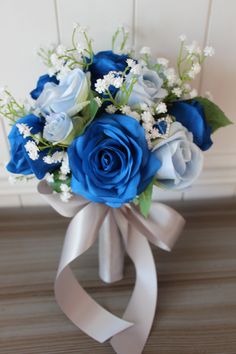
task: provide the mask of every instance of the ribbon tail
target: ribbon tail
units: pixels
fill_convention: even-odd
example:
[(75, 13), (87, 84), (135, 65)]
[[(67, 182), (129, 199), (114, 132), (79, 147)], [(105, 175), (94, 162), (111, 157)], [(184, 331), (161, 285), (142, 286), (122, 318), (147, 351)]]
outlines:
[(120, 214), (116, 213), (116, 220), (124, 238), (126, 250), (135, 266), (136, 272), (136, 278), (135, 287), (127, 308), (123, 316), (123, 320), (134, 322), (134, 326), (129, 328), (122, 332), (115, 335), (111, 340), (111, 345), (117, 354), (141, 354), (149, 335), (155, 314), (157, 299), (157, 289), (158, 291), (156, 269), (154, 260), (148, 240), (124, 218)]
[(101, 279), (105, 282), (110, 283), (118, 281), (123, 278), (124, 258), (124, 244), (112, 212), (109, 212), (106, 217), (101, 227), (99, 234), (99, 275)]
[(78, 282), (70, 267), (70, 263), (85, 252), (94, 242), (97, 236), (100, 227), (107, 213), (107, 208), (99, 205), (95, 205), (91, 203), (84, 207), (72, 220), (67, 231), (57, 276), (55, 282), (55, 295), (58, 303), (65, 315), (78, 327), (88, 335), (100, 342), (104, 342), (115, 334), (128, 328), (133, 324), (113, 315), (102, 307), (91, 298)]

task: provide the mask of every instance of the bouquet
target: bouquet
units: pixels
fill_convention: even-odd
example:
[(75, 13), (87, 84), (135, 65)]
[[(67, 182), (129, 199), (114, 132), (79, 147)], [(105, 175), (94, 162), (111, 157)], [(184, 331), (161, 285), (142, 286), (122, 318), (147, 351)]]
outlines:
[[(7, 88), (1, 89), (0, 104), (0, 114), (8, 119), (12, 127), (9, 136), (10, 148), (10, 160), (6, 169), (20, 180), (35, 177), (40, 181), (38, 190), (58, 212), (65, 216), (74, 217), (68, 229), (55, 285), (57, 300), (62, 309), (74, 323), (92, 337), (101, 342), (110, 338), (113, 347), (117, 353), (141, 353), (149, 333), (155, 312), (157, 289), (154, 263), (147, 239), (159, 247), (170, 250), (184, 224), (182, 217), (173, 210), (160, 203), (152, 203), (152, 193), (155, 186), (166, 189), (177, 190), (189, 187), (198, 177), (203, 167), (203, 152), (212, 146), (211, 135), (219, 128), (231, 123), (222, 111), (209, 98), (199, 96), (190, 84), (199, 72), (206, 58), (214, 54), (213, 48), (208, 46), (201, 50), (197, 43), (187, 44), (185, 36), (180, 36), (180, 47), (177, 59), (176, 71), (165, 58), (153, 58), (150, 48), (144, 46), (138, 55), (128, 47), (129, 33), (124, 27), (118, 29), (112, 38), (112, 50), (94, 53), (91, 40), (85, 28), (75, 24), (72, 36), (72, 45), (69, 49), (61, 44), (47, 49), (40, 48), (39, 54), (49, 71), (39, 78), (35, 89), (30, 92), (31, 101), (21, 103), (16, 100)], [(135, 288), (122, 320), (111, 314), (91, 299), (75, 278), (69, 266), (71, 262), (91, 246), (100, 231), (100, 275), (107, 283), (122, 278), (123, 255), (125, 250), (134, 262), (137, 276)], [(144, 311), (142, 307), (143, 297), (147, 303)]]

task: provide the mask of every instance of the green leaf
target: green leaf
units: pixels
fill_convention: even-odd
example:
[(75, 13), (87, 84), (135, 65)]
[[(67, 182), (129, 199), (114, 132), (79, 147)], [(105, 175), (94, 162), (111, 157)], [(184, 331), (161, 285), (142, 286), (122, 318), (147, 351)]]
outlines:
[(73, 122), (76, 136), (79, 136), (83, 134), (86, 128), (92, 121), (95, 117), (99, 107), (97, 103), (93, 97), (91, 97), (89, 104), (84, 108), (81, 115), (73, 117)]
[(203, 108), (207, 122), (210, 126), (213, 132), (222, 127), (227, 126), (231, 124), (233, 124), (227, 117), (221, 109), (214, 103), (208, 99), (203, 97), (198, 96), (200, 97), (193, 98), (197, 101), (203, 106)]
[(140, 211), (145, 218), (149, 217), (148, 216), (151, 205), (152, 199), (152, 195), (153, 187), (155, 180), (154, 178), (152, 181), (147, 187), (144, 192), (140, 194), (138, 198)]
[[(89, 101), (85, 101), (87, 102), (86, 107), (82, 110), (81, 115), (79, 115), (72, 117), (73, 127), (73, 129), (66, 139), (60, 142), (65, 146), (69, 146), (74, 139), (74, 138), (79, 136), (83, 134), (85, 129), (89, 125), (96, 115), (97, 112), (99, 107), (92, 94)], [(57, 143), (54, 144), (57, 145)]]

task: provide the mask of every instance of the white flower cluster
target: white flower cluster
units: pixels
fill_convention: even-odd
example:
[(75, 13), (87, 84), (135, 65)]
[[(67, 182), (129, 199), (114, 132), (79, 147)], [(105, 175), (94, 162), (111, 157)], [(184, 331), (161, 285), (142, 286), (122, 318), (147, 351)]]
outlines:
[(64, 183), (60, 185), (60, 191), (61, 189), (60, 198), (63, 202), (67, 202), (72, 198), (73, 194), (71, 192), (71, 188), (65, 183)]
[(121, 110), (122, 114), (132, 117), (138, 121), (140, 121), (141, 117), (139, 113), (138, 112), (131, 109), (130, 106), (126, 105), (125, 105), (121, 107)]
[[(48, 74), (51, 76), (56, 75), (58, 80), (61, 80), (66, 77), (71, 70), (70, 64), (71, 64), (70, 60), (68, 60), (65, 62), (64, 56), (63, 54), (53, 53), (50, 58), (51, 65), (48, 70)], [(61, 52), (63, 50), (61, 46), (59, 47), (59, 52)]]
[(156, 110), (157, 114), (167, 113), (167, 107), (165, 103), (164, 102), (160, 102), (156, 107)]
[(201, 65), (206, 57), (210, 57), (214, 55), (215, 52), (213, 47), (209, 46), (207, 46), (202, 50), (196, 41), (194, 41), (189, 45), (185, 45), (184, 47), (187, 52), (187, 59), (192, 62), (191, 68), (190, 69), (188, 73), (189, 78), (193, 79), (200, 73), (201, 69)]
[(167, 68), (169, 63), (169, 60), (165, 58), (157, 58), (157, 64), (163, 66), (161, 67)]
[(169, 94), (170, 94), (179, 99), (193, 98), (197, 96), (197, 91), (194, 89), (192, 89), (188, 82), (192, 81), (201, 71), (201, 67), (206, 57), (213, 56), (214, 54), (214, 50), (211, 46), (207, 46), (202, 50), (196, 41), (194, 41), (190, 44), (185, 44), (186, 39), (186, 35), (182, 35), (178, 38), (180, 38), (181, 46), (177, 64), (178, 68), (178, 74), (174, 68), (168, 66), (170, 62), (165, 58), (157, 58), (156, 65), (157, 72), (163, 77), (165, 78), (165, 80)]
[(60, 169), (61, 174), (61, 178), (62, 180), (64, 175), (65, 176), (69, 174), (70, 172), (69, 161), (68, 154), (64, 152), (64, 157), (63, 155), (62, 163)]
[(46, 181), (50, 184), (54, 182), (54, 177), (53, 173), (46, 173), (45, 178)]
[[(185, 48), (189, 56), (194, 55), (202, 55), (202, 51), (200, 47), (196, 41), (194, 41), (189, 45), (185, 45)], [(203, 55), (206, 57), (212, 57), (215, 53), (215, 51), (213, 47), (211, 46), (206, 46), (203, 50)], [(186, 36), (184, 35), (183, 34), (180, 38), (181, 42), (185, 42), (186, 40)]]
[(197, 42), (195, 41), (194, 40), (191, 44), (187, 45), (185, 45), (185, 48), (187, 52), (189, 57), (191, 57), (193, 55), (200, 55), (201, 53), (201, 49)]
[(201, 67), (199, 63), (197, 62), (195, 63), (193, 63), (193, 64), (189, 72), (188, 71), (188, 76), (192, 79), (193, 79), (200, 73), (201, 69)]
[(64, 152), (62, 151), (57, 151), (51, 155), (45, 155), (47, 156), (43, 157), (43, 161), (47, 164), (52, 164), (61, 163), (63, 159), (64, 155)]
[[(172, 120), (171, 116), (167, 115), (158, 119), (155, 119), (153, 110), (151, 109), (144, 111), (141, 115), (141, 123), (145, 131), (145, 134), (148, 145), (151, 150), (153, 147), (153, 140), (159, 138), (163, 139), (167, 139), (169, 135), (170, 126), (172, 122)], [(161, 102), (158, 106), (157, 104), (156, 111), (159, 113), (165, 113), (167, 112), (167, 108), (165, 104), (166, 103)], [(166, 123), (166, 131), (164, 132), (160, 131), (157, 126), (157, 123), (159, 123), (163, 121)]]
[(102, 94), (108, 91), (110, 86), (114, 86), (115, 88), (119, 88), (122, 86), (123, 82), (123, 77), (122, 77), (120, 72), (112, 71), (111, 70), (108, 74), (103, 76), (103, 79), (98, 79), (95, 84), (95, 89), (98, 93)]
[(84, 49), (79, 42), (74, 50), (67, 49), (64, 45), (60, 44), (56, 47), (42, 48), (41, 47), (38, 53), (44, 63), (48, 68), (48, 72), (49, 76), (56, 75), (58, 80), (61, 80), (66, 77), (71, 70), (75, 67), (83, 67), (82, 53), (84, 53)]
[(178, 98), (180, 98), (181, 97), (183, 92), (181, 88), (179, 87), (175, 87), (172, 91), (173, 94)]
[(31, 129), (33, 129), (26, 124), (22, 123), (17, 123), (16, 126), (18, 129), (21, 135), (23, 135), (23, 138), (26, 138), (31, 136)]
[[(60, 199), (64, 202), (68, 202), (73, 196), (71, 188), (65, 183), (61, 183), (60, 186), (60, 190), (61, 192), (59, 193)], [(45, 176), (45, 180), (47, 181), (49, 185), (52, 185), (55, 181), (53, 173), (47, 173)], [(61, 176), (59, 176), (59, 180), (64, 181), (62, 180), (66, 180), (66, 178), (61, 178)]]
[(129, 58), (126, 62), (127, 62), (128, 67), (130, 67), (130, 73), (134, 74), (135, 75), (141, 75), (142, 71), (142, 67), (141, 64), (135, 62), (135, 60)]
[(175, 69), (171, 67), (169, 68), (170, 67), (165, 67), (165, 68), (163, 73), (166, 78), (168, 87), (172, 87), (176, 84), (178, 77), (177, 79), (177, 75)]
[(46, 155), (43, 159), (44, 162), (48, 164), (54, 164), (61, 163), (60, 170), (60, 174), (59, 179), (64, 180), (68, 177), (67, 176), (70, 172), (69, 162), (68, 155), (66, 152), (62, 151), (57, 151), (51, 155)]
[(105, 109), (105, 111), (109, 114), (113, 114), (117, 111), (117, 107), (116, 106), (111, 104), (112, 105), (108, 105)]
[(35, 142), (36, 141), (30, 140), (24, 145), (24, 146), (31, 160), (37, 160), (39, 157), (39, 151), (40, 151), (38, 147)]

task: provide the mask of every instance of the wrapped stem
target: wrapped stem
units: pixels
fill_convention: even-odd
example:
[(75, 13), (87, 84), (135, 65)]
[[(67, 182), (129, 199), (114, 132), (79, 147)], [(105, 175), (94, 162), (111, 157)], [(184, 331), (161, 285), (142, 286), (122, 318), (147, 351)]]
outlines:
[(121, 237), (120, 232), (118, 228), (115, 220), (111, 212), (109, 212), (106, 217), (100, 230), (99, 235), (99, 275), (102, 280), (107, 283), (115, 282), (123, 278), (124, 258), (125, 251), (124, 248), (123, 241)]

